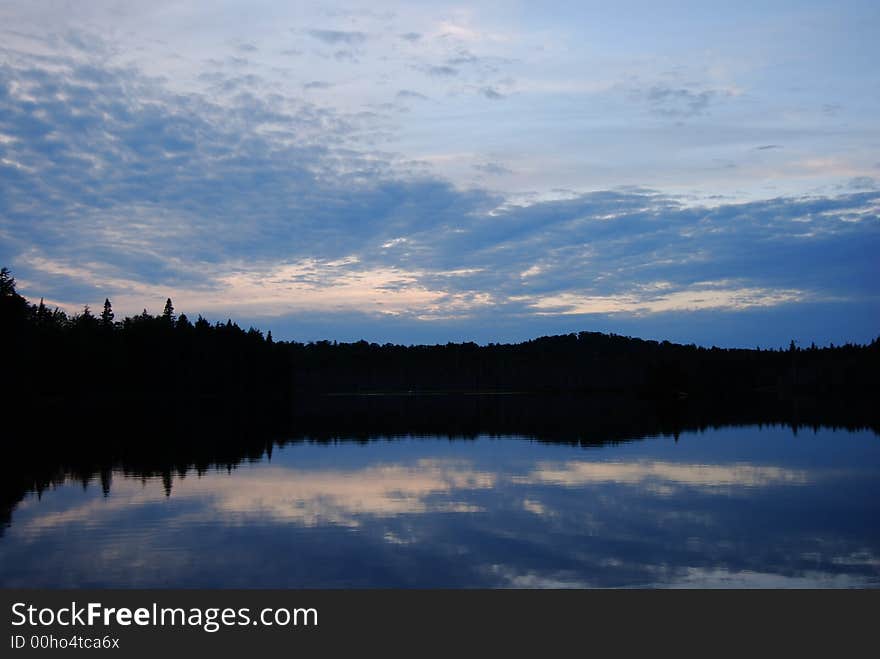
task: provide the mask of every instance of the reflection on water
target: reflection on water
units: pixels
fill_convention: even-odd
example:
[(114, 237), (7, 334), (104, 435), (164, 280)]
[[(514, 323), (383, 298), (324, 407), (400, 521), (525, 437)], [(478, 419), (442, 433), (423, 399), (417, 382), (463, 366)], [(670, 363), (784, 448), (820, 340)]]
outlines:
[(819, 429), (795, 434), (788, 426), (738, 426), (652, 436), (634, 442), (587, 446), (540, 442), (518, 436), (479, 436), (471, 441), (452, 441), (447, 437), (398, 437), (388, 441), (286, 444), (238, 466), (147, 476), (118, 468), (104, 474), (104, 484), (63, 481), (37, 495), (31, 491), (15, 506), (0, 542), (0, 582), (1, 586), (376, 587), (615, 587), (648, 586), (823, 587), (880, 586), (880, 440), (873, 431)]

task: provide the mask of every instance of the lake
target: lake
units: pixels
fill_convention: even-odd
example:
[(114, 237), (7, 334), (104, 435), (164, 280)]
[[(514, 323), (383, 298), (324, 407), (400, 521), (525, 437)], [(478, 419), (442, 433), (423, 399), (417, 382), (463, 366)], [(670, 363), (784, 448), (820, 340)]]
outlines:
[(603, 442), (548, 440), (529, 434), (432, 434), (330, 438), (269, 442), (265, 449), (249, 449), (236, 459), (171, 460), (163, 473), (115, 458), (100, 469), (60, 469), (45, 488), (23, 490), (10, 507), (0, 541), (0, 587), (393, 587), (493, 588), (638, 587), (877, 587), (880, 583), (880, 437), (873, 430), (750, 424), (712, 426)]

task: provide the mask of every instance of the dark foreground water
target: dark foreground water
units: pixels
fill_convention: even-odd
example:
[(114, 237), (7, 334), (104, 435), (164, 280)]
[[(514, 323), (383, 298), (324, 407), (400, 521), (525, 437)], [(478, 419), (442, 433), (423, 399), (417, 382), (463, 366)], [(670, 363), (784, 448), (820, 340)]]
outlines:
[(753, 425), (682, 432), (679, 437), (656, 435), (633, 441), (592, 446), (539, 442), (516, 436), (452, 439), (438, 436), (381, 438), (366, 442), (293, 443), (236, 466), (145, 477), (116, 467), (87, 484), (62, 478), (39, 495), (30, 491), (15, 505), (0, 540), (0, 587), (22, 587), (875, 587), (880, 585), (880, 438), (874, 432)]

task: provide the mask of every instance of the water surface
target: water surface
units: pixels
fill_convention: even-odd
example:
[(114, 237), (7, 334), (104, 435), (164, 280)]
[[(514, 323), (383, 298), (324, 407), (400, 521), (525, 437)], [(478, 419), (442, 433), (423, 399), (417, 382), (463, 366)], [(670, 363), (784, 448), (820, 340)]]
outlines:
[(0, 587), (749, 587), (877, 587), (880, 580), (880, 439), (872, 430), (793, 429), (787, 425), (723, 427), (593, 446), (540, 442), (515, 435), (461, 439), (437, 436), (378, 438), (362, 442), (289, 443), (234, 466), (181, 470), (149, 476), (120, 466), (84, 483), (67, 476), (41, 493), (27, 492), (14, 508), (0, 539)]

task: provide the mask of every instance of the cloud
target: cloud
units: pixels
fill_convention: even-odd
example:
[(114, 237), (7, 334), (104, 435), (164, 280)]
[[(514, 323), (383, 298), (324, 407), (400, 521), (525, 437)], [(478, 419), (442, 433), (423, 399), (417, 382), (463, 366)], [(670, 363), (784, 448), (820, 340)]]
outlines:
[(422, 39), (422, 34), (415, 32), (407, 32), (399, 35), (401, 39), (411, 42), (416, 42)]
[(356, 51), (349, 49), (340, 49), (333, 52), (333, 57), (334, 59), (341, 62), (359, 62)]
[(692, 91), (682, 87), (672, 87), (664, 85), (655, 85), (647, 90), (645, 96), (652, 112), (659, 115), (673, 117), (692, 117), (706, 113), (711, 103), (718, 97), (718, 93), (713, 90)]
[[(800, 301), (805, 297), (804, 291), (727, 287), (723, 284), (705, 288), (694, 287), (666, 294), (644, 296), (637, 293), (599, 296), (581, 295), (574, 293), (562, 293), (531, 300), (527, 297), (511, 299), (529, 301), (530, 307), (540, 314), (595, 314), (624, 313), (643, 314), (676, 311), (690, 311), (706, 309), (742, 310), (752, 307), (764, 307)], [(666, 282), (659, 282), (654, 287), (664, 289)]]
[(428, 100), (428, 97), (418, 92), (411, 90), (406, 89), (402, 89), (397, 92), (397, 97), (407, 99)]
[(683, 575), (677, 575), (672, 582), (662, 586), (673, 588), (750, 589), (764, 588), (771, 589), (785, 589), (854, 588), (865, 587), (865, 579), (856, 575), (842, 574), (832, 574), (808, 569), (802, 574), (789, 575), (749, 570), (736, 571), (725, 568), (692, 567), (687, 569)]
[(540, 573), (533, 571), (520, 571), (512, 567), (500, 564), (494, 564), (487, 567), (487, 572), (499, 583), (496, 587), (520, 589), (583, 589), (590, 588), (591, 584), (585, 580), (562, 571), (549, 571), (545, 573)]
[(860, 177), (854, 177), (847, 182), (846, 187), (851, 190), (877, 190), (880, 186), (877, 180), (871, 177), (865, 176)]
[(363, 44), (367, 40), (367, 36), (364, 32), (354, 31), (322, 30), (309, 30), (308, 34), (314, 38), (328, 44), (334, 45), (343, 44), (354, 46)]
[(478, 57), (466, 50), (461, 50), (457, 55), (447, 60), (447, 63), (451, 66), (456, 66), (456, 67), (464, 65), (474, 64), (480, 61)]
[(839, 114), (843, 110), (843, 106), (839, 104), (824, 104), (822, 107), (822, 111), (825, 115), (833, 117)]
[(491, 100), (497, 100), (505, 98), (505, 95), (499, 92), (494, 88), (489, 86), (485, 86), (480, 89), (480, 93), (485, 97)]
[[(671, 195), (634, 187), (579, 193), (517, 205), (484, 188), (458, 187), (434, 175), (400, 168), (398, 155), (375, 151), (362, 136), (380, 129), (382, 118), (373, 113), (346, 113), (280, 94), (255, 72), (237, 76), (217, 69), (206, 72), (201, 81), (218, 95), (172, 91), (166, 82), (131, 68), (100, 65), (74, 57), (42, 58), (18, 55), (0, 64), (0, 260), (14, 268), (25, 295), (42, 296), (72, 308), (118, 297), (121, 313), (138, 311), (150, 300), (173, 294), (181, 310), (277, 319), (312, 313), (322, 327), (347, 314), (368, 329), (375, 318), (391, 318), (417, 335), (426, 322), (529, 329), (533, 334), (615, 320), (619, 328), (634, 318), (666, 318), (675, 313), (744, 313), (824, 304), (849, 309), (843, 316), (867, 319), (877, 304), (880, 193), (862, 178), (836, 196), (797, 196), (704, 207)], [(500, 176), (512, 173), (505, 165), (472, 155), (474, 171)], [(418, 98), (418, 92), (401, 89), (398, 98)]]
[(473, 168), (479, 171), (487, 174), (500, 176), (502, 175), (513, 174), (512, 170), (502, 164), (495, 162), (487, 162), (483, 163), (474, 164)]
[(459, 73), (457, 69), (450, 66), (442, 65), (440, 66), (430, 66), (426, 68), (426, 71), (429, 75), (437, 77), (450, 76), (455, 76)]

